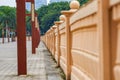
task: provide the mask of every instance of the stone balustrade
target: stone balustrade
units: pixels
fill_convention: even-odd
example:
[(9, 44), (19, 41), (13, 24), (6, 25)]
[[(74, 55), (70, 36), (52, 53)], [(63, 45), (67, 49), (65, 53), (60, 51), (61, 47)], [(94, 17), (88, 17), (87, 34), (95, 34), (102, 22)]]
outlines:
[(51, 29), (48, 30), (46, 34), (42, 37), (42, 39), (54, 57), (59, 67), (60, 65), (66, 75), (66, 80), (120, 80), (120, 48), (120, 20), (120, 0), (90, 0), (90, 2), (84, 6), (79, 8), (79, 3), (75, 0), (70, 3), (70, 7), (71, 9), (67, 11), (61, 11), (62, 15), (60, 17), (60, 21), (55, 21), (55, 25), (53, 25)]

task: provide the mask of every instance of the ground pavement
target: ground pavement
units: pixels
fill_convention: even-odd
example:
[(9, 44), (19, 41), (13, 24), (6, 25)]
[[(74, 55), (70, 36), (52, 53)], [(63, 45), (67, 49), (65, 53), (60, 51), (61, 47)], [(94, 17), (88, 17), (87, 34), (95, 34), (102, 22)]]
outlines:
[(16, 42), (7, 43), (3, 44), (0, 44), (0, 80), (64, 80), (65, 77), (60, 68), (58, 68), (54, 60), (49, 52), (45, 46), (43, 42), (41, 42), (36, 52), (36, 54), (32, 54), (31, 51), (31, 41), (27, 41), (27, 75), (18, 76), (17, 73), (17, 46)]

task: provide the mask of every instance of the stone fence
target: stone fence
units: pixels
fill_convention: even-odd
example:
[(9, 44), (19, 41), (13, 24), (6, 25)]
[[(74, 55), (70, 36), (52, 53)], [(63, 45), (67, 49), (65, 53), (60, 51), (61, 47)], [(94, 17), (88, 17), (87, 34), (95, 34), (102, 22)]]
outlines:
[(42, 38), (48, 48), (54, 57), (57, 62), (58, 66), (61, 66), (66, 76), (66, 80), (120, 80), (120, 0), (90, 0), (87, 4), (82, 7), (79, 8), (79, 3), (75, 0), (70, 3), (70, 7), (71, 9), (67, 11), (61, 11), (62, 15), (60, 17), (60, 21), (55, 21), (55, 25), (52, 26)]

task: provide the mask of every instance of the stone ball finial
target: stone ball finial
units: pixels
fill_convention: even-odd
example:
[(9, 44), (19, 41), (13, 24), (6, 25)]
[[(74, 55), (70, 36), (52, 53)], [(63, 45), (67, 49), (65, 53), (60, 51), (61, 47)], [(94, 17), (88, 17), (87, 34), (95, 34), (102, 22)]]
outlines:
[(54, 29), (58, 26), (55, 25), (53, 25), (52, 28)]
[(70, 3), (70, 8), (73, 9), (79, 9), (80, 5), (80, 3), (76, 0), (72, 0)]
[(61, 15), (59, 18), (61, 22), (62, 20), (64, 23), (65, 19), (65, 15)]

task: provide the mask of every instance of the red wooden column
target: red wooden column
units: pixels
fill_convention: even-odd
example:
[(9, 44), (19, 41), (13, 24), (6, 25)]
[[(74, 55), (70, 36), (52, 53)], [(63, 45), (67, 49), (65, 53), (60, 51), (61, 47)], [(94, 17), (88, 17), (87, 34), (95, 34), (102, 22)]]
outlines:
[(36, 22), (32, 21), (32, 53), (35, 54), (35, 42), (36, 44), (35, 37), (35, 23)]
[(35, 26), (35, 9), (34, 0), (26, 0), (26, 2), (31, 2), (31, 14), (27, 14), (26, 16), (31, 16), (32, 20), (31, 22), (32, 26), (32, 37), (31, 35), (32, 41), (32, 53), (35, 54), (36, 42), (36, 37), (34, 36), (36, 36), (35, 32), (36, 34), (35, 29), (36, 31)]
[(35, 17), (35, 48), (37, 48), (37, 14)]
[(35, 42), (36, 44), (35, 37), (35, 11), (34, 0), (31, 2), (31, 10), (32, 22), (32, 53), (35, 54), (35, 46), (36, 48)]
[(37, 48), (40, 42), (40, 34), (39, 23), (38, 24), (37, 31), (38, 35), (37, 42)]
[(26, 59), (26, 31), (25, 16), (26, 16), (25, 11), (25, 0), (17, 0), (17, 46), (18, 60), (18, 75), (26, 75), (27, 74), (27, 70), (26, 65), (27, 64)]
[(35, 54), (35, 23), (36, 22), (32, 21), (32, 53)]
[(41, 34), (39, 22), (38, 20), (38, 26), (39, 38), (38, 45), (40, 42), (41, 38)]
[(37, 22), (37, 47), (38, 47), (40, 39), (40, 37), (39, 26), (38, 19)]
[(35, 30), (36, 36), (35, 34), (36, 44), (36, 49), (38, 47), (40, 40), (40, 36), (39, 25), (37, 17), (37, 14), (35, 17)]

